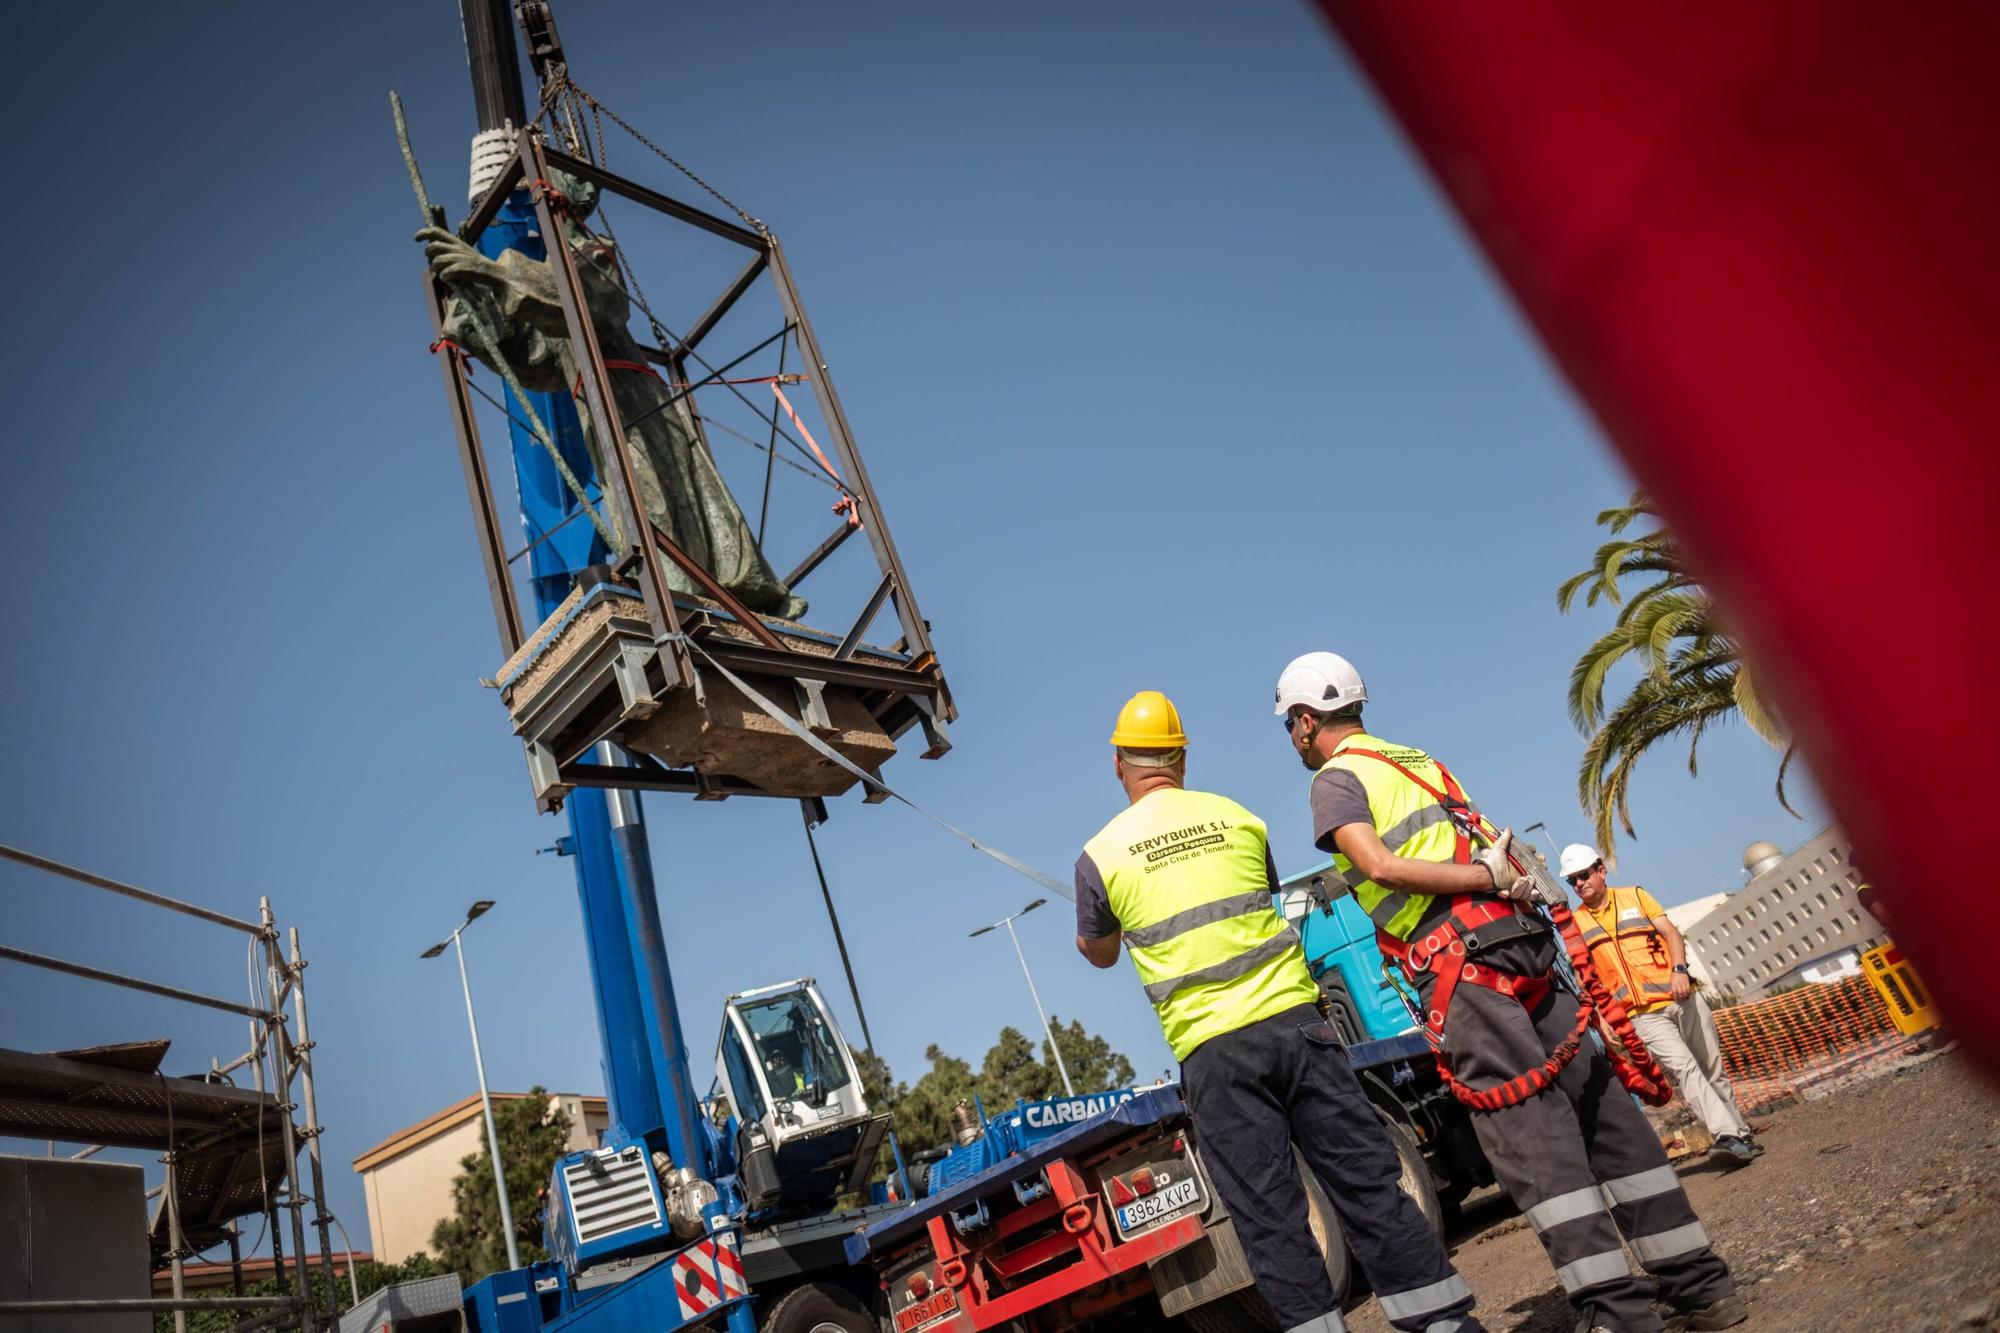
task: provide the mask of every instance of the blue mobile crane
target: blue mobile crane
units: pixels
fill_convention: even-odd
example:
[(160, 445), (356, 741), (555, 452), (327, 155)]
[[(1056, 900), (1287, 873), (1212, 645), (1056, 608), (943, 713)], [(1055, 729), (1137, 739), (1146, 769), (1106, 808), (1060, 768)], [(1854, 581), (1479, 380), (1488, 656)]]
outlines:
[[(1010, 1108), (978, 1132), (980, 1158), (937, 1164), (920, 1200), (897, 1162), (895, 1199), (879, 1188), (860, 1205), (890, 1118), (865, 1095), (859, 1067), (816, 983), (806, 977), (728, 997), (708, 1095), (698, 1092), (668, 963), (640, 792), (799, 799), (809, 835), (830, 797), (864, 782), (868, 802), (888, 797), (877, 770), (904, 734), (920, 730), (926, 759), (944, 755), (956, 709), (776, 236), (709, 188), (736, 220), (609, 172), (583, 124), (616, 117), (572, 81), (546, 0), (461, 0), (476, 111), (471, 212), (457, 234), (490, 259), (512, 252), (545, 265), (576, 374), (570, 392), (529, 392), (507, 371), (506, 450), (527, 545), (510, 554), (465, 354), (454, 338), (454, 292), (426, 273), (439, 362), (506, 664), (496, 676), (541, 810), (566, 812), (570, 831), (557, 845), (574, 863), (612, 1123), (597, 1146), (558, 1160), (542, 1208), (548, 1260), (485, 1278), (464, 1294), (466, 1322), (480, 1333), (727, 1328), (733, 1333), (961, 1333), (1000, 1328), (1046, 1333), (1122, 1320), (1149, 1328), (1174, 1315), (1206, 1333), (1270, 1328), (1227, 1216), (1200, 1167), (1198, 1136), (1172, 1086)], [(780, 438), (800, 449), (839, 491), (841, 521), (782, 582), (795, 588), (855, 534), (864, 535), (879, 577), (849, 629), (831, 634), (753, 612), (649, 517), (610, 374), (643, 375), (665, 386), (645, 414), (671, 410), (711, 457), (696, 389), (741, 386), (739, 364), (774, 344), (783, 350), (770, 385), (785, 414), (764, 411), (773, 461)], [(605, 259), (619, 247), (589, 231), (585, 187), (741, 249), (745, 263), (692, 325), (673, 331)], [(719, 367), (701, 349), (760, 286), (777, 300), (780, 332)], [(644, 362), (606, 356), (597, 306), (609, 283), (645, 314), (655, 345), (636, 344)], [(1349, 1268), (1330, 1208), (1314, 1205), (1330, 1272), (1344, 1286)], [(513, 32), (517, 17), (543, 92), (529, 115)], [(1416, 1077), (1385, 1060), (1386, 1109)], [(901, 633), (884, 646), (865, 638), (886, 607)], [(827, 456), (780, 384), (815, 409)], [(500, 344), (472, 321), (482, 360)], [(1410, 1153), (1406, 1173), (1427, 1189), (1428, 1170)]]
[[(527, 548), (509, 557), (495, 484), (474, 414), (468, 362), (446, 334), (449, 291), (426, 275), (442, 367), (503, 647), (518, 659), (583, 634), (551, 682), (520, 681), (511, 696), (539, 805), (566, 812), (570, 829), (556, 846), (575, 866), (611, 1122), (599, 1146), (557, 1162), (544, 1204), (548, 1261), (486, 1278), (466, 1293), (466, 1318), (478, 1330), (668, 1329), (692, 1323), (754, 1333), (750, 1292), (761, 1268), (795, 1277), (839, 1261), (839, 1238), (856, 1223), (831, 1205), (862, 1184), (874, 1164), (888, 1117), (866, 1103), (856, 1062), (810, 978), (730, 997), (718, 1050), (717, 1096), (699, 1096), (669, 966), (640, 791), (663, 789), (712, 800), (739, 794), (799, 796), (812, 820), (826, 817), (816, 791), (759, 790), (732, 772), (667, 762), (633, 730), (693, 705), (700, 725), (725, 680), (747, 691), (793, 685), (800, 719), (818, 736), (841, 736), (849, 714), (889, 740), (921, 723), (932, 758), (945, 751), (951, 699), (775, 238), (604, 173), (585, 142), (545, 143), (526, 105), (514, 33), (516, 10), (545, 91), (568, 76), (552, 16), (544, 4), (461, 0), (478, 128), (473, 150), (473, 212), (458, 233), (490, 259), (510, 251), (548, 264), (561, 290), (580, 374), (573, 393), (516, 392), (508, 411), (507, 446)], [(645, 519), (571, 248), (563, 242), (563, 201), (545, 186), (559, 170), (751, 250), (751, 266), (699, 323), (648, 355), (682, 394), (721, 377), (700, 358), (699, 341), (761, 275), (777, 286), (787, 344), (800, 352), (838, 462), (822, 460), (839, 483), (851, 518), (787, 581), (794, 584), (864, 524), (883, 574), (879, 591), (844, 639), (802, 629), (780, 640)], [(762, 1325), (867, 1329), (861, 1294), (795, 1282)], [(896, 649), (873, 649), (859, 640), (886, 601), (903, 623)], [(577, 401), (607, 435), (618, 466), (595, 476)], [(708, 597), (673, 593), (662, 570), (676, 560)], [(513, 563), (522, 553), (528, 562), (523, 608)]]

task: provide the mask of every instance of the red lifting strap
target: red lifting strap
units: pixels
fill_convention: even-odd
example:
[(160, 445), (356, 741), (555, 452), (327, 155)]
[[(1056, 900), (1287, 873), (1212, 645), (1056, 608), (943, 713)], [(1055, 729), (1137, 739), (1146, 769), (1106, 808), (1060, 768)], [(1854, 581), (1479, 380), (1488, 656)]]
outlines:
[[(1664, 1074), (1635, 1030), (1625, 1007), (1602, 984), (1567, 905), (1551, 905), (1548, 910), (1582, 988), (1575, 1027), (1549, 1054), (1542, 1064), (1490, 1089), (1472, 1089), (1456, 1078), (1442, 1049), (1444, 1028), (1452, 998), (1460, 981), (1483, 986), (1533, 1009), (1549, 992), (1551, 976), (1521, 977), (1468, 961), (1461, 934), (1513, 914), (1511, 902), (1468, 893), (1449, 897), (1449, 915), (1420, 939), (1407, 945), (1378, 930), (1378, 942), (1386, 954), (1400, 962), (1413, 985), (1422, 971), (1434, 972), (1438, 978), (1424, 1022), (1442, 1080), (1459, 1101), (1476, 1111), (1492, 1112), (1516, 1105), (1549, 1089), (1576, 1055), (1595, 1015), (1601, 1013), (1622, 1049), (1609, 1050), (1612, 1066), (1622, 1085), (1650, 1105), (1663, 1105), (1673, 1096)], [(1367, 756), (1390, 765), (1452, 812), (1457, 838), (1454, 861), (1468, 865), (1472, 855), (1467, 823), (1491, 839), (1495, 826), (1470, 804), (1450, 771), (1434, 759), (1444, 784), (1442, 792), (1397, 761), (1375, 751), (1351, 748), (1339, 752)]]
[[(606, 369), (646, 375), (657, 380), (662, 378), (654, 368), (647, 364), (617, 359), (606, 359), (603, 363)], [(572, 396), (580, 399), (583, 395), (583, 377), (580, 369), (572, 389)]]

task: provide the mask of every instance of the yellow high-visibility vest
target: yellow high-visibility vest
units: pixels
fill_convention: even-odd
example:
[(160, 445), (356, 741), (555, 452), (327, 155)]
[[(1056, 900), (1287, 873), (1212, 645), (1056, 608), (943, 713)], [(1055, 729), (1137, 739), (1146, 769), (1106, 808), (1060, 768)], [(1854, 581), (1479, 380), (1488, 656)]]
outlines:
[(1084, 848), (1104, 882), (1110, 909), (1119, 921), (1131, 958), (1176, 1059), (1183, 1059), (1203, 1041), (1317, 999), (1318, 991), (1305, 965), (1296, 933), (1275, 910), (1269, 881), (1266, 825), (1242, 805), (1212, 793), (1169, 788), (1152, 792), (1114, 818)]
[[(1400, 857), (1445, 863), (1455, 860), (1459, 837), (1444, 806), (1428, 791), (1388, 763), (1347, 751), (1357, 749), (1375, 752), (1399, 764), (1440, 791), (1448, 788), (1442, 768), (1424, 751), (1391, 744), (1364, 732), (1346, 736), (1320, 771), (1340, 768), (1360, 781), (1367, 796), (1374, 828), (1386, 848)], [(1416, 927), (1430, 915), (1436, 895), (1389, 890), (1362, 876), (1344, 855), (1334, 852), (1334, 868), (1379, 930), (1395, 938), (1408, 941)]]

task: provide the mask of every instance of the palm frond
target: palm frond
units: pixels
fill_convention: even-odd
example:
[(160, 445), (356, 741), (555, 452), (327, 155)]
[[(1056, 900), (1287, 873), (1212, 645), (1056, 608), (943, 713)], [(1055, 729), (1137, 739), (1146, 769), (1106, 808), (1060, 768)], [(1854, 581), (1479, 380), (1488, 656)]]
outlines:
[(1723, 667), (1675, 680), (1644, 676), (1591, 737), (1579, 770), (1579, 794), (1604, 849), (1615, 843), (1616, 827), (1622, 826), (1627, 835), (1635, 836), (1628, 805), (1631, 774), (1639, 758), (1658, 741), (1677, 733), (1700, 730), (1734, 712), (1734, 671)]
[(1788, 769), (1797, 751), (1796, 743), (1787, 743), (1776, 778), (1776, 796), (1782, 807), (1796, 818), (1802, 818), (1789, 802), (1785, 789), (1785, 781)]
[(1790, 736), (1757, 687), (1752, 673), (1746, 668), (1738, 672), (1734, 685), (1735, 702), (1747, 725), (1759, 736), (1774, 747), (1787, 747), (1787, 763), (1790, 757)]
[(1635, 649), (1628, 628), (1622, 625), (1615, 625), (1580, 656), (1572, 669), (1567, 701), (1571, 719), (1578, 730), (1586, 732), (1600, 724), (1605, 714), (1604, 695), (1606, 678), (1611, 670)]

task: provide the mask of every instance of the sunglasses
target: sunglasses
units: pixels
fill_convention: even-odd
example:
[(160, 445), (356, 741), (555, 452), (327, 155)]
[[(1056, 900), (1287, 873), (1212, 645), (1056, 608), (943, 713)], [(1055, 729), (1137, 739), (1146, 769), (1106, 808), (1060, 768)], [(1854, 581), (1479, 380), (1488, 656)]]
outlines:
[(1282, 725), (1287, 735), (1291, 735), (1300, 721), (1304, 719), (1304, 714), (1288, 714), (1282, 720)]
[(1567, 883), (1573, 887), (1577, 887), (1592, 875), (1603, 868), (1603, 862), (1599, 861), (1592, 866), (1567, 877)]

